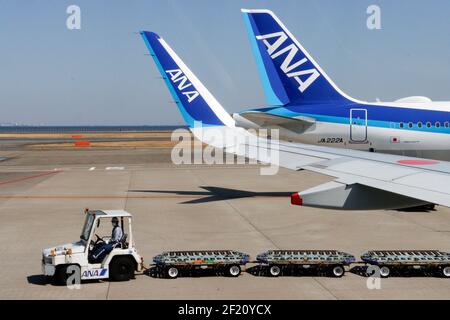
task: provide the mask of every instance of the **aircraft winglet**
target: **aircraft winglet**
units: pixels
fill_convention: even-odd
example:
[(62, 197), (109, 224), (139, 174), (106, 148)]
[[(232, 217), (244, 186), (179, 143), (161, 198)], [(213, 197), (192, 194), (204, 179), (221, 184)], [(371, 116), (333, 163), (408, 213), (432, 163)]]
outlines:
[(140, 32), (140, 33), (163, 78), (185, 121), (192, 129), (196, 122), (201, 122), (203, 126), (218, 126), (235, 127), (235, 122), (222, 106), (199, 80), (165, 41), (156, 33), (145, 31)]

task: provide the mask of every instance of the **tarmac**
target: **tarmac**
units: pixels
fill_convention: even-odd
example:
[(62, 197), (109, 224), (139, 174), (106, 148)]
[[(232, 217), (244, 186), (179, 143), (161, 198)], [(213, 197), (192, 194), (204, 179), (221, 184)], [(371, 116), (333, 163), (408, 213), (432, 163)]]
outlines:
[(273, 278), (245, 272), (238, 278), (215, 276), (180, 277), (174, 280), (157, 278), (143, 273), (130, 282), (95, 281), (83, 284), (79, 290), (51, 285), (41, 274), (41, 250), (45, 248), (77, 240), (84, 220), (83, 209), (123, 209), (133, 214), (134, 236), (138, 250), (148, 265), (156, 254), (169, 250), (231, 249), (248, 253), (254, 258), (257, 254), (269, 249), (337, 249), (351, 253), (358, 257), (365, 251), (373, 249), (434, 249), (450, 251), (450, 208), (441, 207), (429, 212), (371, 211), (338, 211), (292, 206), (288, 195), (328, 181), (332, 178), (305, 171), (297, 172), (281, 169), (276, 176), (261, 176), (258, 165), (193, 165), (175, 166), (170, 161), (170, 149), (103, 150), (89, 149), (65, 150), (26, 150), (9, 148), (0, 152), (0, 156), (9, 158), (0, 163), (0, 293), (0, 299), (309, 299), (450, 299), (450, 279), (419, 275), (411, 277), (395, 276), (381, 280), (381, 289), (367, 289), (367, 278), (355, 272), (347, 272), (343, 278), (310, 275), (304, 276), (284, 276)]

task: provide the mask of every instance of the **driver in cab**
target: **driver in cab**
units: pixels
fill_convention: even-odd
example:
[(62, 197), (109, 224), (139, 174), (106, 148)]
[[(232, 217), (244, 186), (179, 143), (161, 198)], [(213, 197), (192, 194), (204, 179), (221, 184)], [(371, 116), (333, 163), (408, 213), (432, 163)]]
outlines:
[(90, 256), (90, 260), (94, 263), (98, 263), (102, 261), (114, 248), (121, 240), (123, 237), (123, 231), (119, 224), (119, 220), (117, 217), (113, 217), (111, 221), (113, 227), (110, 240), (106, 240), (101, 242), (92, 249)]

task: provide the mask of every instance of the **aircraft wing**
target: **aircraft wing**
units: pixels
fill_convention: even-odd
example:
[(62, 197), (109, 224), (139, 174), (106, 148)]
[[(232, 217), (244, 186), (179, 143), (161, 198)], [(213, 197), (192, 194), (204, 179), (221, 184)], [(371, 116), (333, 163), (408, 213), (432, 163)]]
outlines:
[(191, 129), (195, 136), (202, 141), (217, 148), (223, 148), (227, 152), (297, 171), (302, 170), (307, 170), (337, 178), (332, 181), (316, 187), (292, 195), (292, 204), (352, 210), (363, 209), (393, 209), (406, 208), (430, 204), (438, 204), (450, 207), (450, 163), (446, 162), (353, 150), (286, 142), (256, 137), (241, 128), (223, 128), (206, 127)]
[(290, 201), (294, 204), (339, 209), (389, 209), (406, 208), (429, 204), (437, 204), (450, 207), (450, 162), (438, 161), (344, 149), (279, 141), (274, 136), (267, 138), (257, 136), (242, 128), (236, 127), (234, 120), (166, 42), (154, 32), (141, 32), (144, 41), (170, 91), (180, 112), (193, 133), (200, 141), (233, 154), (294, 170), (308, 170), (334, 177), (333, 181), (293, 194)]

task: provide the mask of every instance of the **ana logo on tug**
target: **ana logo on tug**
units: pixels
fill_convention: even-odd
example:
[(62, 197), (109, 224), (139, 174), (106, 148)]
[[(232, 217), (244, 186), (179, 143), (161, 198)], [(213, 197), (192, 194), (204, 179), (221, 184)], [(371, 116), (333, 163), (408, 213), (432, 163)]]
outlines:
[(166, 73), (170, 75), (170, 79), (174, 84), (178, 84), (177, 87), (178, 89), (181, 93), (182, 94), (187, 97), (189, 103), (196, 99), (199, 95), (198, 91), (194, 90), (190, 91), (184, 91), (187, 89), (193, 87), (192, 83), (188, 80), (187, 76), (179, 69), (174, 69), (172, 70), (167, 70)]
[(87, 270), (83, 272), (82, 277), (82, 278), (86, 278), (97, 277), (104, 276), (106, 273), (107, 269), (95, 269), (91, 270)]
[[(305, 57), (295, 62), (292, 62), (299, 51), (298, 47), (293, 43), (290, 44), (281, 49), (282, 45), (289, 39), (285, 32), (277, 32), (269, 34), (256, 36), (257, 41), (262, 39), (272, 60), (286, 53), (287, 53), (282, 64), (281, 64), (280, 68), (287, 77), (295, 79), (299, 85), (298, 90), (303, 93), (321, 74), (315, 68), (303, 70), (297, 68), (305, 63), (310, 61)], [(276, 39), (271, 45), (267, 39)], [(304, 82), (301, 78), (301, 76), (309, 76)], [(295, 72), (294, 69), (297, 69)]]

